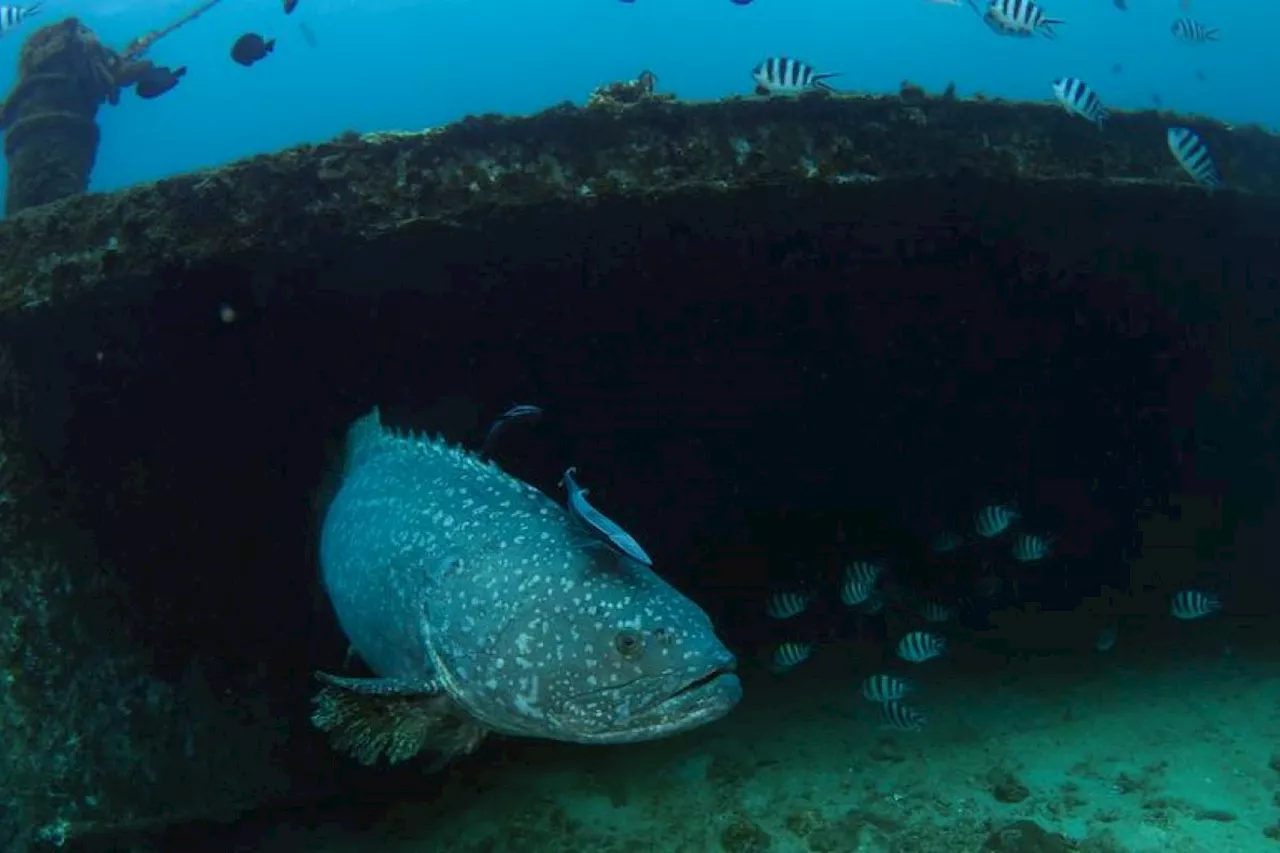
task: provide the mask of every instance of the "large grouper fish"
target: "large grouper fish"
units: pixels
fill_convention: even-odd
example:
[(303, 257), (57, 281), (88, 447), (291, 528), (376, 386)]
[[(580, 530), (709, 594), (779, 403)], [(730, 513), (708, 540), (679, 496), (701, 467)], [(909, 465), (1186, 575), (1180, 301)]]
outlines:
[(440, 762), (474, 749), (489, 732), (591, 744), (613, 744), (659, 739), (715, 721), (728, 713), (743, 695), (733, 656), (717, 637), (706, 613), (643, 564), (601, 542), (548, 496), (476, 455), (438, 439), (388, 430), (376, 409), (350, 427), (341, 482), (325, 514), (319, 543), (323, 583), (352, 650), (374, 674), (366, 678), (318, 674), (324, 685), (314, 699), (313, 723), (330, 734), (333, 745), (366, 764), (401, 761), (425, 751)]

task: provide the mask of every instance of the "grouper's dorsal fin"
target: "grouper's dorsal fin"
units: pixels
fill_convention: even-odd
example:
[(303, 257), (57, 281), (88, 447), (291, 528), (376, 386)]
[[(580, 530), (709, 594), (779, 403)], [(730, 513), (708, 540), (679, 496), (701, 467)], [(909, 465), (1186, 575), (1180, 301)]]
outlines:
[(461, 471), (471, 472), (493, 487), (507, 489), (512, 494), (536, 495), (539, 499), (551, 501), (535, 487), (506, 473), (496, 464), (461, 446), (451, 444), (443, 438), (420, 432), (404, 431), (382, 424), (379, 408), (375, 407), (371, 412), (352, 423), (347, 434), (343, 475), (348, 475), (372, 458), (382, 453), (410, 450), (437, 458)]
[(344, 472), (349, 473), (356, 469), (362, 462), (385, 447), (393, 437), (382, 425), (379, 409), (375, 406), (368, 414), (356, 420), (348, 429), (345, 452)]

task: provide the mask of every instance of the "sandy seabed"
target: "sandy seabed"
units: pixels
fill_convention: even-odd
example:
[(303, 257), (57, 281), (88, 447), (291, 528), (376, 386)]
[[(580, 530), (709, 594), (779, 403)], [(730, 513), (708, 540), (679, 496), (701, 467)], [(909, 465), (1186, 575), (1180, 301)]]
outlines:
[(911, 701), (929, 716), (926, 731), (898, 732), (886, 729), (875, 706), (856, 695), (859, 677), (880, 668), (850, 647), (822, 647), (812, 660), (782, 677), (744, 665), (745, 701), (729, 717), (704, 729), (656, 743), (619, 747), (570, 747), (540, 743), (493, 745), (478, 758), (451, 766), (443, 797), (390, 804), (371, 826), (276, 825), (247, 848), (266, 853), (423, 853), (559, 853), (568, 851), (706, 853), (969, 853), (1073, 850), (1136, 853), (1224, 853), (1280, 850), (1280, 662), (1233, 654), (1229, 643), (1197, 644), (1183, 654), (1149, 649), (1126, 656), (1123, 633), (1117, 650), (1009, 659), (996, 666), (970, 657), (936, 661), (909, 670), (919, 687)]

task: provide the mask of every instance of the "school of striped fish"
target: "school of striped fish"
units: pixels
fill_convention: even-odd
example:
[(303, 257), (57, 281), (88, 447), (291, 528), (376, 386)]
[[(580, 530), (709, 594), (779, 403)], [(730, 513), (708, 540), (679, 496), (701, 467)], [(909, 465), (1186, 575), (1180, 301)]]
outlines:
[[(897, 559), (865, 555), (848, 557), (841, 566), (830, 598), (862, 617), (878, 616), (891, 607), (899, 617), (885, 623), (886, 627), (901, 626), (897, 634), (889, 637), (884, 657), (897, 665), (863, 675), (857, 685), (857, 696), (877, 707), (884, 728), (897, 732), (920, 732), (928, 725), (928, 717), (915, 701), (923, 692), (916, 674), (946, 659), (960, 612), (989, 603), (1006, 586), (994, 564), (1002, 559), (1015, 566), (1039, 566), (1054, 559), (1055, 533), (1025, 524), (1025, 515), (1014, 502), (991, 502), (966, 515), (963, 528), (938, 530), (926, 539), (930, 558), (969, 559), (983, 569), (964, 594), (957, 594), (949, 601), (935, 595), (919, 595), (911, 590), (912, 568)], [(784, 675), (812, 658), (821, 644), (803, 617), (821, 597), (813, 588), (778, 588), (766, 594), (763, 614), (777, 624), (780, 637), (766, 649), (766, 667), (777, 675)], [(1168, 614), (1175, 620), (1192, 621), (1212, 616), (1224, 608), (1219, 596), (1208, 589), (1180, 589), (1170, 594)], [(1113, 621), (1099, 628), (1092, 646), (1099, 653), (1112, 652), (1119, 640), (1119, 627)]]
[[(1041, 3), (1059, 3), (1063, 0), (963, 0), (993, 33), (1003, 37), (1056, 39), (1058, 28), (1066, 24), (1066, 20), (1052, 15)], [(812, 92), (836, 92), (830, 80), (841, 75), (839, 71), (820, 71), (805, 61), (785, 56), (771, 56), (761, 60), (751, 71), (756, 94), (764, 96), (790, 96)], [(1195, 183), (1209, 189), (1222, 187), (1222, 177), (1208, 145), (1195, 129), (1183, 125), (1167, 128), (1167, 146), (1174, 160)], [(1050, 92), (1067, 113), (1093, 123), (1101, 130), (1105, 127), (1109, 112), (1097, 91), (1080, 77), (1064, 76), (1049, 82)], [(1171, 22), (1170, 33), (1176, 41), (1190, 45), (1204, 45), (1220, 41), (1219, 29), (1202, 21), (1185, 15)], [(9, 33), (40, 12), (43, 0), (24, 5), (0, 4), (0, 36)], [(961, 6), (961, 0), (928, 0), (936, 5)], [(284, 8), (287, 14), (296, 7), (298, 0), (285, 0)], [(1127, 0), (1112, 0), (1121, 11), (1127, 9)], [(752, 0), (732, 0), (733, 5), (749, 6)]]
[[(1067, 20), (1052, 16), (1041, 3), (1059, 3), (1063, 0), (963, 0), (994, 34), (1002, 37), (1055, 39)], [(836, 91), (830, 81), (842, 74), (837, 71), (819, 70), (803, 60), (785, 56), (775, 56), (761, 60), (751, 72), (756, 94), (764, 96), (793, 96), (807, 93)], [(1207, 144), (1196, 130), (1182, 125), (1167, 129), (1167, 146), (1174, 160), (1195, 183), (1209, 189), (1222, 186), (1223, 180)], [(1110, 114), (1102, 98), (1090, 84), (1079, 77), (1063, 76), (1049, 82), (1050, 93), (1067, 113), (1093, 123), (1102, 131)], [(1171, 22), (1170, 33), (1175, 40), (1184, 44), (1201, 46), (1220, 41), (1219, 29), (1184, 15)], [(962, 0), (930, 0), (939, 5), (960, 6)], [(1124, 0), (1113, 0), (1118, 9), (1127, 9)]]
[[(909, 618), (897, 621), (907, 627), (891, 644), (892, 658), (911, 670), (946, 658), (949, 646), (948, 633), (962, 610), (999, 595), (1005, 583), (992, 563), (998, 554), (1015, 565), (1038, 566), (1054, 558), (1055, 533), (1026, 523), (1026, 515), (1015, 501), (985, 502), (963, 517), (964, 525), (936, 531), (928, 537), (928, 550), (934, 557), (979, 559), (983, 568), (967, 594), (948, 601), (934, 595), (916, 595), (909, 590), (910, 567), (880, 555), (852, 555), (843, 561), (832, 593), (840, 605), (864, 617), (880, 616), (891, 606)], [(819, 599), (818, 589), (800, 587), (772, 589), (763, 602), (763, 615), (792, 635), (771, 645), (765, 665), (774, 673), (782, 676), (811, 659), (819, 644), (805, 636), (804, 617)], [(926, 713), (907, 699), (919, 693), (916, 680), (899, 672), (882, 671), (865, 674), (857, 690), (863, 699), (876, 705), (885, 729), (903, 732), (920, 732), (929, 724)], [(647, 567), (654, 563), (636, 538), (586, 500), (587, 491), (578, 484), (571, 466), (562, 477), (568, 515), (601, 544)], [(1210, 590), (1182, 589), (1171, 593), (1169, 615), (1180, 621), (1200, 620), (1224, 609), (1220, 597)], [(502, 413), (487, 430), (484, 445), (490, 455), (510, 428), (519, 423), (538, 423), (545, 414), (539, 406), (519, 403)], [(1095, 637), (1094, 648), (1100, 653), (1111, 652), (1118, 642), (1118, 627), (1113, 623), (1104, 626)]]

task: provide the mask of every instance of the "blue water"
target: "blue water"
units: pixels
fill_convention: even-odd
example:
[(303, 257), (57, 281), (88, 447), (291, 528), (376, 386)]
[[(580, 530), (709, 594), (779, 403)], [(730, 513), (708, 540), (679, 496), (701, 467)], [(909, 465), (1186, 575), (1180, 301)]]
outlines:
[[(907, 78), (937, 92), (953, 80), (961, 96), (980, 91), (1005, 98), (1051, 100), (1050, 81), (1059, 76), (1081, 77), (1113, 108), (1148, 108), (1157, 94), (1167, 109), (1213, 115), (1229, 122), (1280, 126), (1273, 84), (1280, 69), (1273, 43), (1280, 28), (1280, 6), (1263, 0), (1195, 0), (1189, 13), (1175, 0), (1129, 0), (1130, 11), (1118, 11), (1109, 0), (1043, 0), (1048, 14), (1066, 20), (1056, 41), (996, 37), (966, 6), (945, 6), (922, 0), (758, 0), (745, 8), (720, 0), (435, 0), (303, 0), (293, 15), (286, 18), (278, 0), (224, 0), (218, 7), (158, 43), (147, 56), (160, 64), (190, 68), (177, 89), (151, 102), (125, 92), (119, 106), (101, 109), (103, 139), (91, 189), (109, 190), (304, 142), (319, 142), (343, 132), (423, 129), (478, 112), (527, 113), (566, 100), (581, 103), (600, 82), (632, 78), (643, 68), (657, 72), (660, 88), (692, 100), (750, 93), (752, 65), (770, 54), (801, 57), (822, 71), (841, 71), (837, 84), (857, 91), (890, 92)], [(47, 0), (44, 13), (0, 41), (0, 88), (11, 87), (20, 40), (36, 26), (73, 13), (116, 48), (184, 13), (196, 0)], [(232, 42), (247, 30), (278, 40), (275, 53), (251, 69), (236, 65), (227, 56)], [(1221, 30), (1221, 42), (1188, 46), (1174, 41), (1168, 26), (1183, 13)], [(317, 48), (308, 47), (298, 28), (304, 20), (317, 37)]]

